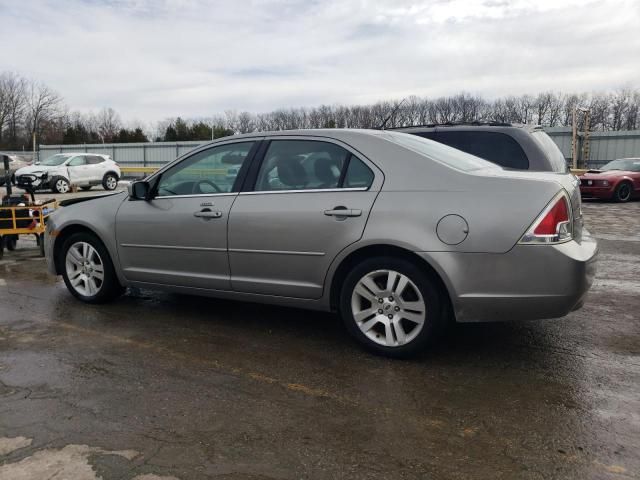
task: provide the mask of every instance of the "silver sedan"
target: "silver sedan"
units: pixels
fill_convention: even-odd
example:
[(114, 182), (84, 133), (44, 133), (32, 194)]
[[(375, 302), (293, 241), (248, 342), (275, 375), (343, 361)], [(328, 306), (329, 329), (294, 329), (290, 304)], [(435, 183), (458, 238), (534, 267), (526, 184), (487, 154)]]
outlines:
[(583, 227), (577, 178), (569, 174), (506, 171), (496, 165), (432, 141), (402, 133), (346, 129), (260, 133), (230, 137), (202, 146), (169, 164), (147, 179), (131, 184), (129, 192), (69, 201), (52, 216), (47, 226), (46, 255), (51, 273), (62, 275), (70, 293), (86, 303), (100, 303), (115, 299), (128, 286), (339, 312), (354, 338), (376, 353), (404, 357), (423, 349), (446, 321), (469, 322), (560, 317), (580, 307), (594, 277), (597, 243)]

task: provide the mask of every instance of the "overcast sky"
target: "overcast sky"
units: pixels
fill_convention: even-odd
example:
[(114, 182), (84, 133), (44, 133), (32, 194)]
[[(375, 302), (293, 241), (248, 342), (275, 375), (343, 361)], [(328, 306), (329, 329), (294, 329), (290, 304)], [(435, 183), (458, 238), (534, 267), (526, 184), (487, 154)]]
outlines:
[(640, 87), (640, 0), (423, 0), (255, 0), (251, 1), (157, 0), (0, 0), (0, 70), (11, 70), (42, 81), (58, 91), (71, 109), (88, 111), (111, 105), (127, 120), (153, 121), (175, 116), (204, 117), (230, 109), (260, 112), (282, 107), (340, 103), (356, 104), (411, 95), (438, 96), (466, 91), (491, 97), (545, 91), (576, 91), (609, 90), (623, 85)]

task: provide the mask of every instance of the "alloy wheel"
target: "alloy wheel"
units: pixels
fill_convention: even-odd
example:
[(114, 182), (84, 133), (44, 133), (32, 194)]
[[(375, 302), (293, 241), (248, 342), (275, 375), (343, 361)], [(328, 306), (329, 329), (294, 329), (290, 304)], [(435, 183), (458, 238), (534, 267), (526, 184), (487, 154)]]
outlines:
[(105, 183), (106, 186), (108, 190), (114, 190), (117, 186), (117, 179), (113, 176), (107, 176)]
[(86, 242), (76, 242), (68, 249), (65, 261), (66, 272), (71, 286), (81, 295), (89, 297), (97, 295), (100, 291), (104, 282), (104, 264), (97, 250), (90, 244)]
[(69, 190), (69, 184), (66, 180), (62, 179), (58, 179), (56, 182), (56, 188), (57, 192), (62, 193), (67, 193)]
[(420, 290), (410, 278), (394, 270), (376, 270), (365, 275), (357, 282), (352, 293), (351, 302), (351, 311), (357, 326), (369, 339), (378, 344), (387, 347), (398, 347), (409, 343), (416, 338), (423, 328), (426, 320), (426, 305)]
[(631, 194), (631, 190), (629, 186), (630, 185), (624, 184), (619, 187), (619, 191), (618, 195), (620, 200), (623, 201), (627, 201), (629, 198)]

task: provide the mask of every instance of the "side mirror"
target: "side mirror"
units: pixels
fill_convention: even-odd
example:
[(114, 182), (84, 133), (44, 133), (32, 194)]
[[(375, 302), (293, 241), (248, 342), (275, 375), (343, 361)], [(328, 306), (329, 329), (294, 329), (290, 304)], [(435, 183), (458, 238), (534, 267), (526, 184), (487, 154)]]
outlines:
[(148, 196), (150, 191), (150, 187), (148, 182), (144, 181), (136, 181), (129, 184), (128, 189), (128, 193), (130, 198), (136, 200), (148, 200)]

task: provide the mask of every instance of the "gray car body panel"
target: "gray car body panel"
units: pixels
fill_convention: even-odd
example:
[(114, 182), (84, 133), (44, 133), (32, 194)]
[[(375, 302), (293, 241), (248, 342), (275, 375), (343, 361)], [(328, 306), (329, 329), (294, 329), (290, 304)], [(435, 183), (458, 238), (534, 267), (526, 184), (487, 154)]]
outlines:
[[(68, 226), (80, 225), (93, 231), (102, 239), (113, 260), (121, 284), (321, 310), (331, 310), (331, 287), (340, 264), (353, 253), (368, 246), (390, 245), (414, 253), (435, 270), (446, 285), (457, 321), (475, 321), (559, 317), (579, 305), (593, 278), (597, 244), (587, 233), (561, 245), (520, 245), (518, 241), (551, 200), (564, 189), (573, 202), (573, 216), (581, 222), (579, 198), (575, 176), (563, 174), (506, 171), (486, 161), (486, 168), (465, 172), (419, 154), (390, 140), (395, 134), (378, 131), (352, 130), (305, 130), (241, 135), (208, 144), (183, 156), (151, 177), (150, 181), (178, 162), (210, 146), (250, 139), (305, 138), (340, 143), (369, 165), (376, 177), (369, 191), (244, 192), (220, 195), (198, 195), (195, 201), (172, 216), (149, 216), (149, 209), (159, 209), (158, 200), (146, 202), (117, 195), (62, 208), (51, 216), (45, 250), (52, 274), (57, 272), (53, 261), (54, 249), (51, 232), (58, 238)], [(219, 243), (192, 237), (195, 223), (190, 209), (197, 208), (201, 200), (221, 205), (227, 237)], [(457, 244), (445, 244), (438, 235), (438, 223), (448, 214), (464, 218), (469, 228), (465, 239)], [(144, 275), (127, 270), (137, 247), (156, 243), (156, 253), (135, 261), (149, 266)], [(205, 269), (200, 278), (182, 279), (176, 271), (182, 269), (196, 274), (210, 255), (223, 273), (210, 276)], [(340, 205), (362, 211), (362, 216), (340, 220), (323, 215), (323, 211)], [(161, 245), (178, 241), (195, 248), (188, 256), (176, 249), (162, 249)], [(172, 233), (159, 234), (163, 226)], [(126, 208), (128, 217), (119, 219)], [(223, 263), (228, 254), (227, 271)]]

